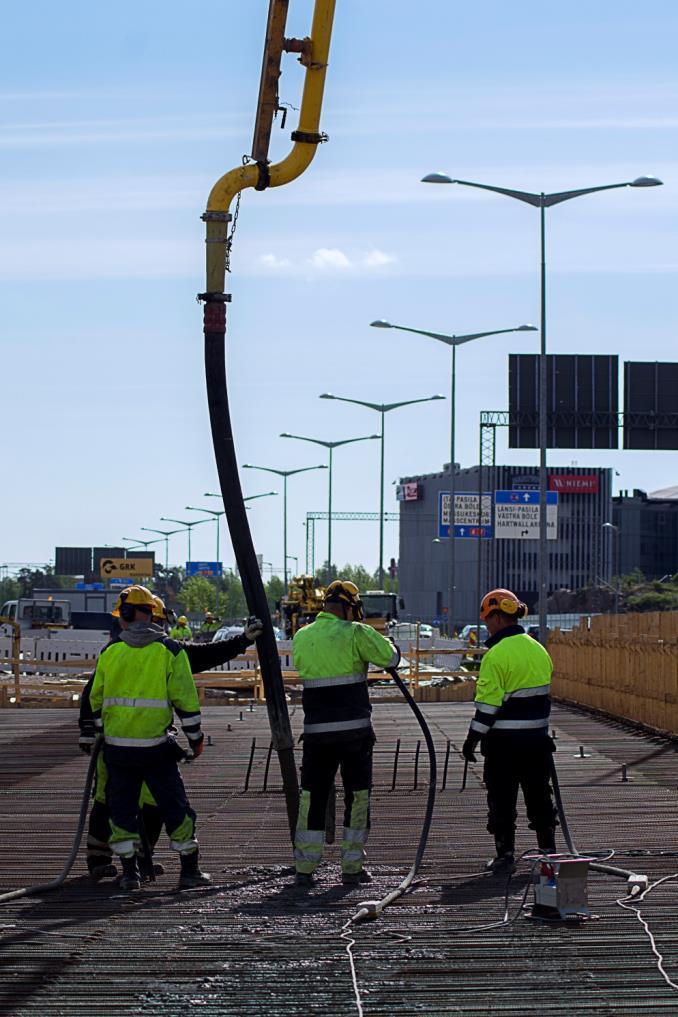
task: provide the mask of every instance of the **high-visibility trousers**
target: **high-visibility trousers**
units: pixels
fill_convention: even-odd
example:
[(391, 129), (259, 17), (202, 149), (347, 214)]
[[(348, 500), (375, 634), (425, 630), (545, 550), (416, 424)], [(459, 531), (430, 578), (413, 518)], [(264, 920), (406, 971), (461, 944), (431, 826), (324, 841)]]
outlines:
[(363, 867), (370, 822), (369, 804), (372, 781), (372, 752), (374, 737), (372, 730), (367, 734), (349, 741), (327, 742), (304, 742), (301, 776), (301, 794), (299, 814), (295, 836), (294, 858), (297, 872), (309, 874), (314, 872), (322, 858), (325, 836), (325, 819), (328, 800), (338, 768), (343, 782), (345, 804), (343, 833), (341, 847), (341, 865), (343, 873), (359, 873)]
[(104, 757), (108, 772), (107, 801), (111, 817), (111, 834), (109, 843), (113, 850), (122, 857), (131, 857), (135, 852), (139, 839), (139, 800), (142, 784), (146, 783), (160, 810), (173, 850), (186, 854), (194, 852), (198, 847), (195, 831), (196, 815), (190, 806), (176, 760), (176, 756), (169, 743), (149, 748), (122, 748), (104, 745)]

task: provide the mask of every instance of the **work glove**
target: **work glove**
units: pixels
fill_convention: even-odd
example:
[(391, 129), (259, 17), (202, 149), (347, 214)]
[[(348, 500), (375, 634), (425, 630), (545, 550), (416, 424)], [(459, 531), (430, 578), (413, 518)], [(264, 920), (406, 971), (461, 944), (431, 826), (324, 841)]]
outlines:
[(191, 754), (187, 756), (187, 762), (198, 758), (203, 753), (205, 745), (204, 733), (201, 733), (198, 739), (190, 741)]
[(257, 617), (251, 616), (245, 621), (244, 634), (250, 643), (253, 643), (262, 635), (264, 627), (262, 621)]
[(462, 755), (467, 762), (473, 763), (477, 762), (477, 758), (475, 754), (475, 750), (480, 739), (478, 736), (470, 732), (469, 733), (462, 747)]
[(79, 739), (79, 747), (82, 752), (88, 755), (91, 755), (92, 747), (94, 743), (95, 739), (93, 736), (81, 735)]

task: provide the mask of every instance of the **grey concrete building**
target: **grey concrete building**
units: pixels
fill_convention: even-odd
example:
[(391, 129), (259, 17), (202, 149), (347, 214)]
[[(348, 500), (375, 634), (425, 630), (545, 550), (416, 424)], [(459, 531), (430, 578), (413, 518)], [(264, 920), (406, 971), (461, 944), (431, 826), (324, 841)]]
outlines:
[[(557, 493), (556, 539), (549, 539), (549, 593), (561, 588), (574, 589), (611, 577), (613, 552), (608, 530), (603, 523), (612, 521), (611, 469), (555, 467), (549, 469), (549, 490)], [(441, 473), (401, 478), (400, 487), (400, 539), (399, 588), (405, 603), (406, 617), (446, 625), (450, 598), (450, 541), (441, 528), (441, 508), (450, 489), (449, 463)], [(537, 567), (538, 540), (524, 537), (501, 537), (496, 534), (507, 532), (505, 507), (496, 508), (492, 497), (485, 500), (486, 522), (495, 527), (491, 539), (479, 539), (473, 535), (477, 518), (478, 467), (457, 469), (455, 487), (458, 495), (476, 493), (476, 499), (467, 498), (469, 526), (457, 527), (456, 549), (455, 628), (476, 621), (479, 599), (488, 588), (505, 587), (514, 590), (534, 611), (538, 598)], [(483, 469), (483, 490), (505, 492), (506, 502), (538, 499), (538, 469), (521, 466), (496, 466)], [(534, 530), (519, 530), (524, 535)]]
[(614, 573), (623, 575), (639, 569), (647, 579), (656, 579), (678, 572), (678, 488), (670, 488), (648, 494), (636, 488), (630, 496), (627, 490), (613, 499), (611, 519), (618, 531), (609, 530), (610, 554)]

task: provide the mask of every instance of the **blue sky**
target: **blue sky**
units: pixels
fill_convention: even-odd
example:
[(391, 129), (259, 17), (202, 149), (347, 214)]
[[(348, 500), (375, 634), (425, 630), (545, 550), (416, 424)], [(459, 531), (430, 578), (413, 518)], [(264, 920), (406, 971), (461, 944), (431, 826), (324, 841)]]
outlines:
[[(322, 125), (331, 136), (305, 177), (284, 189), (244, 195), (234, 252), (227, 356), (240, 461), (289, 468), (322, 462), (311, 446), (278, 438), (283, 430), (330, 439), (372, 434), (379, 423), (370, 411), (317, 400), (322, 391), (382, 402), (422, 397), (449, 389), (449, 352), (432, 340), (368, 328), (375, 317), (441, 332), (481, 331), (539, 320), (537, 211), (499, 196), (419, 184), (423, 174), (439, 168), (461, 178), (544, 191), (597, 185), (654, 173), (666, 182), (662, 189), (613, 191), (561, 205), (548, 214), (549, 347), (552, 352), (618, 352), (621, 359), (676, 360), (677, 68), (678, 10), (673, 2), (506, 3), (413, 5), (402, 0), (339, 0)], [(0, 83), (0, 272), (4, 488), (0, 562), (49, 561), (55, 545), (111, 543), (197, 503), (216, 483), (205, 401), (198, 292), (203, 288), (203, 228), (199, 219), (212, 183), (250, 149), (267, 6), (266, 0), (147, 0), (104, 5), (39, 1), (5, 11)], [(513, 339), (489, 338), (463, 348), (458, 359), (458, 460), (475, 463), (479, 410), (507, 407), (507, 352), (535, 350), (530, 335)], [(386, 479), (439, 469), (448, 460), (449, 403), (397, 410), (387, 421)], [(678, 482), (675, 453), (595, 453), (551, 452), (552, 464), (612, 465), (617, 487), (653, 490)], [(336, 453), (335, 510), (378, 510), (378, 445), (369, 441)], [(315, 472), (290, 482), (290, 552), (304, 559), (304, 513), (326, 508), (326, 475)], [(250, 515), (257, 550), (281, 567), (281, 497), (256, 501)], [(335, 529), (336, 560), (377, 564), (377, 525), (341, 523)], [(311, 0), (292, 0), (288, 34), (305, 35), (310, 24)], [(281, 88), (282, 100), (298, 106), (300, 70), (288, 56)], [(213, 558), (213, 526), (194, 530), (194, 557)], [(246, 494), (273, 489), (265, 474), (245, 473)], [(500, 461), (534, 464), (535, 454), (508, 450), (502, 439)], [(274, 140), (273, 157), (286, 153), (293, 112)], [(387, 526), (386, 557), (397, 554), (396, 526)], [(171, 542), (171, 560), (185, 561), (184, 536)], [(323, 558), (324, 530), (318, 527), (317, 561)], [(386, 509), (397, 510), (390, 482)]]

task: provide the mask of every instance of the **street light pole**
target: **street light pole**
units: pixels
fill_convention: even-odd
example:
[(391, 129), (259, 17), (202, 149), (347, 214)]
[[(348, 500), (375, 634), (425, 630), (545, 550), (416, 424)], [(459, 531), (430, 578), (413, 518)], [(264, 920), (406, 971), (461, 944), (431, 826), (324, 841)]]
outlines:
[(655, 177), (647, 175), (638, 177), (631, 181), (560, 192), (546, 193), (528, 192), (453, 178), (443, 173), (432, 173), (422, 178), (422, 182), (436, 184), (456, 184), (493, 192), (510, 197), (540, 209), (541, 271), (541, 340), (539, 370), (539, 396), (538, 400), (539, 416), (539, 485), (540, 497), (539, 522), (538, 585), (539, 607), (539, 638), (545, 645), (547, 637), (547, 584), (548, 574), (547, 551), (547, 507), (546, 503), (547, 487), (546, 461), (547, 423), (546, 300), (545, 213), (545, 209), (572, 199), (601, 191), (628, 187), (643, 188), (662, 185), (662, 181)]
[(199, 524), (209, 522), (209, 519), (188, 521), (176, 519), (169, 517), (160, 517), (162, 521), (170, 521), (179, 523), (186, 527), (188, 531), (188, 562), (192, 561), (191, 552), (191, 542), (192, 528)]
[(201, 507), (185, 506), (185, 510), (205, 512), (213, 517), (216, 524), (216, 562), (220, 562), (220, 518), (225, 515), (224, 511), (213, 510)]
[(381, 417), (381, 432), (380, 437), (381, 445), (380, 492), (379, 561), (378, 572), (380, 590), (384, 585), (384, 475), (385, 453), (385, 414), (395, 409), (419, 403), (441, 400), (446, 397), (438, 394), (433, 396), (387, 404), (383, 403), (376, 403), (336, 396), (331, 393), (322, 393), (319, 398), (350, 403), (372, 409), (380, 413)]
[(145, 527), (139, 527), (144, 531), (160, 534), (164, 537), (165, 545), (165, 569), (168, 569), (168, 561), (169, 537), (180, 532), (184, 532), (184, 529), (179, 529), (168, 531)]
[(451, 335), (398, 325), (383, 319), (378, 319), (370, 323), (372, 327), (394, 329), (433, 338), (446, 344), (452, 349), (450, 392), (450, 501), (449, 528), (450, 554), (448, 608), (448, 635), (453, 636), (456, 613), (456, 549), (455, 526), (456, 492), (456, 471), (455, 467), (456, 455), (455, 445), (456, 423), (456, 350), (458, 346), (483, 337), (515, 332), (536, 331), (535, 325), (524, 324), (513, 328), (457, 335)]
[(616, 568), (615, 601), (615, 614), (619, 613), (621, 589), (621, 528), (617, 525), (610, 522), (604, 522), (602, 525), (603, 529), (608, 529), (609, 532), (614, 532), (615, 538), (615, 554), (614, 556)]
[(284, 499), (283, 506), (283, 540), (284, 562), (284, 591), (286, 595), (288, 591), (288, 578), (287, 561), (289, 556), (287, 552), (287, 482), (289, 477), (301, 473), (322, 469), (327, 469), (327, 465), (323, 465), (287, 470), (282, 470), (274, 468), (261, 467), (256, 465), (248, 464), (244, 464), (242, 468), (254, 469), (274, 474), (283, 478), (284, 491), (283, 494)]
[(285, 432), (280, 434), (280, 437), (304, 441), (326, 448), (329, 452), (328, 515), (328, 558), (327, 579), (328, 583), (332, 581), (332, 488), (333, 466), (333, 452), (335, 448), (346, 445), (367, 440), (377, 440), (381, 437), (375, 434), (351, 439), (346, 439), (332, 442), (308, 437), (300, 436)]

